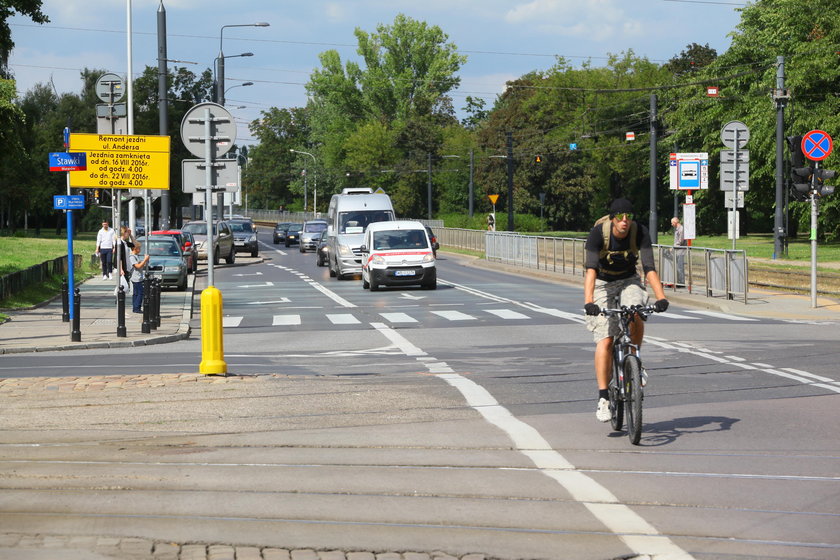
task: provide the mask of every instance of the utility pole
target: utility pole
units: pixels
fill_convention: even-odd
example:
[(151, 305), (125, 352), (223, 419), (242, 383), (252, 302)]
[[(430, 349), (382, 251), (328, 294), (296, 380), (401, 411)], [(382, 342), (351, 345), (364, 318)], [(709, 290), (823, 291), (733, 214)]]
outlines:
[(507, 172), (508, 224), (507, 231), (514, 232), (514, 211), (513, 188), (513, 175), (514, 171), (513, 148), (512, 132), (506, 132), (507, 150)]
[[(162, 0), (161, 0), (157, 14), (158, 54), (158, 84), (159, 106), (159, 132), (162, 137), (168, 135), (168, 116), (167, 93), (167, 56), (166, 33), (166, 13)], [(160, 227), (165, 230), (169, 229), (170, 223), (170, 197), (168, 188), (161, 191), (161, 222)]]
[(773, 259), (779, 258), (784, 252), (783, 239), (786, 234), (783, 223), (784, 193), (783, 169), (784, 163), (784, 109), (789, 98), (784, 86), (784, 56), (777, 56), (776, 88), (774, 92), (774, 100), (776, 104), (776, 182), (774, 224), (774, 246)]
[(649, 232), (652, 244), (658, 243), (657, 190), (656, 159), (657, 135), (656, 121), (657, 117), (657, 98), (656, 94), (652, 94), (650, 98), (650, 199)]

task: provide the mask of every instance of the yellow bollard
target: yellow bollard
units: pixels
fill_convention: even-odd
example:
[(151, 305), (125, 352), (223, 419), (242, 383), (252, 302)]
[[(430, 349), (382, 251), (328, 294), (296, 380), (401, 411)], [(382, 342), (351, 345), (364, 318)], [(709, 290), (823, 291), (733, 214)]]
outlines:
[(205, 375), (222, 374), (227, 374), (227, 367), (224, 359), (222, 317), (222, 293), (216, 288), (212, 286), (203, 290), (201, 297), (201, 326), (202, 348), (202, 360), (200, 364), (200, 373)]

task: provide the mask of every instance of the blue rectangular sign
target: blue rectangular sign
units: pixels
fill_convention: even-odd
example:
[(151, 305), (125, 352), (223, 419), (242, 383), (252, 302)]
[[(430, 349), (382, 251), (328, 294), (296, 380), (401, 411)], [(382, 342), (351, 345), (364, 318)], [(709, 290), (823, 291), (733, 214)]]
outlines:
[(49, 153), (49, 165), (50, 171), (82, 171), (86, 170), (86, 152), (69, 153), (65, 152), (58, 152), (56, 153)]
[(64, 210), (85, 209), (85, 199), (84, 195), (54, 195), (54, 209), (60, 210)]

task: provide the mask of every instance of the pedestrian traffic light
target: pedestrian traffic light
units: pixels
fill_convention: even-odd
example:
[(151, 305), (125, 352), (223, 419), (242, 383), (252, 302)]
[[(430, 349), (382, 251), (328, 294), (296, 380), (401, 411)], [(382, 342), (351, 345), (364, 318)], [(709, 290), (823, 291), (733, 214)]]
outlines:
[(93, 201), (96, 205), (100, 203), (100, 190), (98, 189), (93, 189)]
[(836, 171), (819, 168), (814, 170), (814, 186), (815, 194), (819, 196), (826, 196), (834, 193), (835, 187), (825, 184), (825, 181), (833, 179), (836, 175)]
[(534, 159), (535, 164), (536, 163), (540, 163), (542, 162), (542, 158), (541, 155), (536, 155)]
[(790, 153), (790, 161), (791, 167), (805, 167), (805, 158), (801, 146), (803, 136), (791, 136), (786, 138)]

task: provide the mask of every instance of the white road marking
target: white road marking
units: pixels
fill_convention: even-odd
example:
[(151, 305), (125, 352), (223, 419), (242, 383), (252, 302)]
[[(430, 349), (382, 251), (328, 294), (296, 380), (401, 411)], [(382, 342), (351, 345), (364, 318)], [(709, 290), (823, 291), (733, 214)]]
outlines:
[(530, 319), (527, 315), (508, 309), (486, 309), (485, 311), (489, 313), (497, 316), (503, 319), (511, 319), (515, 320), (524, 319)]
[(657, 317), (661, 317), (667, 319), (693, 320), (700, 320), (700, 317), (694, 317), (686, 315), (679, 314), (668, 311), (663, 313), (657, 314)]
[(455, 321), (476, 320), (476, 317), (463, 313), (459, 311), (430, 311), (434, 314), (444, 318), (451, 321)]
[[(692, 559), (691, 555), (680, 548), (627, 506), (619, 502), (617, 497), (595, 480), (578, 470), (546, 441), (536, 429), (517, 418), (497, 401), (486, 389), (469, 379), (452, 371), (445, 362), (421, 360), (431, 372), (457, 389), (469, 404), (491, 424), (508, 434), (518, 451), (529, 458), (542, 473), (557, 481), (601, 522), (617, 535), (634, 553), (679, 560)], [(414, 356), (427, 355), (397, 332), (382, 324), (371, 324), (400, 348), (409, 349)]]
[(714, 318), (723, 319), (733, 321), (758, 321), (758, 319), (747, 317), (733, 315), (729, 314), (710, 311), (704, 310), (685, 310), (690, 313), (702, 315)]
[(238, 327), (244, 318), (245, 317), (239, 316), (226, 316), (222, 318), (222, 328), (231, 328)]
[(278, 326), (301, 325), (301, 315), (274, 315), (273, 318), (272, 326)]
[(242, 285), (236, 286), (239, 288), (247, 288), (266, 287), (270, 287), (274, 286), (274, 282), (267, 282), (260, 284), (246, 285)]
[(328, 320), (337, 325), (342, 324), (360, 324), (360, 321), (356, 317), (351, 314), (326, 314)]
[(391, 323), (417, 323), (418, 321), (410, 316), (404, 313), (397, 312), (395, 313), (379, 313), (383, 318)]

